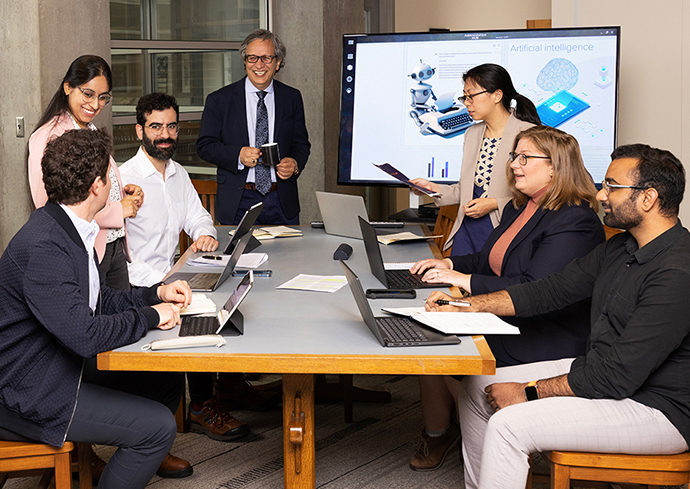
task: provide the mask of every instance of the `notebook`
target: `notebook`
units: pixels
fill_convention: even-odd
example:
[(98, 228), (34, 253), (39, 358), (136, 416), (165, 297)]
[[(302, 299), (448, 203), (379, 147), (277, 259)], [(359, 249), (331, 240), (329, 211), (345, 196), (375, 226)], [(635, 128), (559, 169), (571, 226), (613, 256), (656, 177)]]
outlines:
[(358, 222), (358, 217), (362, 218), (368, 222), (368, 216), (363, 198), (359, 196), (316, 191), (316, 195), (319, 207), (324, 224), (325, 232), (329, 234), (353, 238), (362, 239), (362, 235)]
[(372, 274), (387, 288), (392, 289), (413, 289), (450, 287), (452, 284), (436, 283), (426, 283), (421, 280), (422, 275), (411, 274), (409, 270), (393, 269), (386, 270), (380, 249), (375, 229), (365, 220), (359, 218), (359, 222), (366, 252)]
[[(227, 255), (231, 254), (237, 243), (244, 234), (249, 233), (251, 234), (252, 228), (261, 211), (263, 206), (263, 202), (259, 202), (247, 210), (242, 218), (224, 252)], [(252, 236), (245, 248), (244, 253), (248, 253), (262, 244), (258, 240)]]
[(428, 346), (436, 345), (457, 344), (461, 341), (457, 336), (442, 334), (424, 326), (409, 318), (396, 316), (386, 317), (375, 317), (370, 307), (363, 288), (356, 274), (346, 265), (344, 261), (340, 260), (348, 283), (363, 319), (366, 325), (383, 347), (391, 347)]
[(186, 280), (190, 288), (195, 292), (209, 292), (214, 291), (231, 276), (234, 269), (247, 244), (252, 236), (250, 232), (241, 236), (230, 257), (222, 273), (183, 272), (175, 273), (166, 279), (166, 284), (176, 280)]
[[(253, 272), (251, 269), (242, 279), (236, 288), (230, 296), (223, 307), (216, 315), (210, 316), (183, 316), (179, 336), (195, 336), (211, 334), (220, 334), (241, 303), (249, 292), (253, 285)], [(243, 334), (243, 321), (239, 320), (231, 323), (234, 327), (231, 331), (224, 332), (226, 336), (234, 336)]]

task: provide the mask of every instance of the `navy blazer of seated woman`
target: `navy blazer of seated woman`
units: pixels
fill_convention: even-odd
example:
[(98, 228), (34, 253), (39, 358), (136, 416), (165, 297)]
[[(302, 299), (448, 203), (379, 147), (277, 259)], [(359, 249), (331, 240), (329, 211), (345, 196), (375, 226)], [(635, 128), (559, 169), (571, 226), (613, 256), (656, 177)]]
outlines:
[[(526, 206), (516, 209), (510, 201), (504, 208), (501, 221), (491, 234), (480, 252), (469, 255), (450, 257), (455, 271), (472, 275), (471, 282), (472, 295), (477, 295), (502, 290), (512, 285), (541, 279), (559, 270), (574, 259), (584, 256), (605, 240), (605, 234), (599, 218), (586, 202), (579, 205), (565, 205), (556, 211), (539, 208), (511, 242), (503, 258), (500, 277), (495, 275), (489, 266), (489, 253), (498, 239), (510, 226)], [(590, 326), (590, 301), (586, 300), (550, 314), (528, 318), (504, 318), (509, 322), (520, 328), (521, 335), (495, 335), (485, 336), (496, 357), (498, 366), (574, 357), (584, 354)]]

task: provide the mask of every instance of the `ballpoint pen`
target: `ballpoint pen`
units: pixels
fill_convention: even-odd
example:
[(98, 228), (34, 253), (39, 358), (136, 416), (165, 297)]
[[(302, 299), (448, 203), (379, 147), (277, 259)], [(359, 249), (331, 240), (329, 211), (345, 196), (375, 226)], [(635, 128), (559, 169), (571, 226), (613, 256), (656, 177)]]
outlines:
[(202, 258), (206, 259), (222, 261), (223, 258), (221, 256), (215, 255), (203, 255)]
[(470, 302), (461, 300), (457, 301), (440, 300), (437, 300), (434, 302), (438, 305), (449, 305), (459, 307), (469, 307), (471, 306)]

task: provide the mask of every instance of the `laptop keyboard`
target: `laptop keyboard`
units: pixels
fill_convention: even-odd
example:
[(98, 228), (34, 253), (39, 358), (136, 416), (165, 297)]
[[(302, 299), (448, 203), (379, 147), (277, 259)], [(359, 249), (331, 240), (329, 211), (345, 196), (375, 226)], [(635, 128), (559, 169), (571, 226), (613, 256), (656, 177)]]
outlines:
[[(421, 281), (422, 275), (414, 275), (406, 270), (386, 270), (386, 277), (389, 284), (389, 288), (408, 289), (423, 286), (425, 287), (429, 285)], [(438, 287), (438, 285), (434, 285), (434, 287)]]
[(211, 334), (215, 334), (219, 326), (217, 317), (213, 316), (186, 316), (183, 317), (180, 329), (179, 336), (194, 336)]
[(424, 332), (413, 326), (407, 318), (397, 317), (376, 317), (377, 324), (384, 335), (384, 339), (394, 343), (411, 342), (426, 342), (428, 339)]
[(215, 284), (218, 280), (219, 275), (216, 273), (198, 273), (188, 281), (189, 288), (196, 289), (212, 289)]

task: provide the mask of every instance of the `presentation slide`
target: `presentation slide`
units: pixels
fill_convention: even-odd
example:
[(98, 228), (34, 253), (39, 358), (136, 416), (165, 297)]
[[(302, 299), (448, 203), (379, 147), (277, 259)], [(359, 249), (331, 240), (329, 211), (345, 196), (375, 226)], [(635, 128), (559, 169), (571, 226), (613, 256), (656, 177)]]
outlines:
[(543, 123), (558, 128), (575, 136), (579, 142), (586, 166), (597, 183), (602, 180), (615, 142), (618, 51), (618, 28), (595, 30), (597, 35), (585, 35), (581, 29), (567, 30), (556, 37), (553, 31), (509, 31), (457, 38), (460, 33), (425, 35), (418, 42), (415, 35), (346, 37), (344, 45), (343, 92), (339, 182), (344, 183), (397, 183), (373, 164), (390, 163), (410, 178), (421, 177), (441, 183), (453, 183), (459, 180), (465, 130), (476, 122), (472, 120), (459, 98), (463, 93), (462, 75), (472, 67), (485, 63), (501, 64), (511, 75), (515, 88), (534, 103)]

